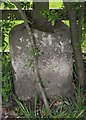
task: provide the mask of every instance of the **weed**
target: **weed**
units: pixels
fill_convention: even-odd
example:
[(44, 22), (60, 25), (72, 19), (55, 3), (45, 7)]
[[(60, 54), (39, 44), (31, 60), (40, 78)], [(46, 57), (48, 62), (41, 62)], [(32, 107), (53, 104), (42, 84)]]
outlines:
[(84, 120), (85, 118), (85, 117), (84, 113), (86, 109), (83, 103), (84, 103), (84, 99), (85, 100), (81, 90), (80, 87), (77, 89), (77, 100), (75, 100), (72, 98), (73, 99), (59, 97), (58, 96), (57, 101), (56, 103), (52, 105), (52, 109), (51, 113), (47, 115), (46, 109), (44, 105), (42, 103), (39, 109), (38, 109), (37, 105), (38, 107), (38, 99), (36, 96), (34, 99), (34, 106), (33, 110), (30, 108), (26, 108), (28, 107), (14, 96), (16, 102), (18, 106), (17, 111), (20, 117), (31, 119), (36, 118), (34, 119), (38, 119), (40, 120), (44, 118), (53, 118), (51, 119), (57, 118), (59, 119), (64, 118), (64, 120), (70, 119), (71, 118), (75, 119), (79, 119), (79, 118)]

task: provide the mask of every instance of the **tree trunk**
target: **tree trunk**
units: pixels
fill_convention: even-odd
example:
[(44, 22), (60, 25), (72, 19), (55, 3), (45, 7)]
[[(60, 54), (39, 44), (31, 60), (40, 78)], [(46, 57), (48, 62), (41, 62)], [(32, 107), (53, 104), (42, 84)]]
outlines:
[(68, 12), (69, 19), (70, 23), (71, 39), (72, 46), (74, 55), (75, 62), (77, 70), (77, 72), (76, 70), (77, 74), (79, 82), (79, 83), (81, 86), (82, 88), (84, 86), (85, 80), (85, 73), (83, 60), (81, 48), (79, 41), (80, 37), (79, 39), (80, 36), (78, 32), (81, 31), (79, 27), (79, 31), (77, 25), (77, 17), (76, 12), (73, 8), (72, 3), (64, 2), (64, 4)]

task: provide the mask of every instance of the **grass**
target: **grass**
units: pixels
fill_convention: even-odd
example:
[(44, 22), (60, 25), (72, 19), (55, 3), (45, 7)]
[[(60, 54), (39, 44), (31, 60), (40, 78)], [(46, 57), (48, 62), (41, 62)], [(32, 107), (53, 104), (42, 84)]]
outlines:
[(57, 118), (61, 119), (59, 118), (64, 118), (64, 120), (68, 119), (69, 118), (77, 119), (81, 119), (85, 120), (85, 115), (84, 113), (86, 109), (84, 105), (84, 101), (85, 99), (83, 95), (82, 96), (82, 91), (80, 89), (79, 87), (77, 90), (77, 100), (66, 98), (64, 98), (64, 101), (62, 97), (57, 97), (57, 101), (51, 106), (51, 111), (48, 115), (46, 110), (43, 103), (42, 103), (38, 109), (37, 105), (38, 107), (38, 99), (36, 96), (34, 99), (33, 108), (28, 107), (30, 108), (27, 107), (29, 106), (25, 106), (27, 105), (19, 100), (18, 99), (15, 95), (13, 95), (15, 102), (16, 100), (17, 106), (16, 110), (20, 118), (25, 118), (33, 120), (31, 119), (35, 118), (41, 120), (41, 119), (48, 118)]

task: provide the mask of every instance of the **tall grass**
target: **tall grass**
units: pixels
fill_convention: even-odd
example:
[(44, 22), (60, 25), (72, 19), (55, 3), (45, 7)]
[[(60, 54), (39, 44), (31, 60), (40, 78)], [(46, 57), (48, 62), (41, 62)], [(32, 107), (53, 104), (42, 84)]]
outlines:
[(51, 113), (49, 114), (48, 115), (44, 106), (44, 104), (41, 104), (41, 105), (39, 109), (37, 108), (38, 104), (38, 98), (36, 97), (35, 96), (34, 101), (33, 105), (34, 103), (33, 107), (34, 105), (33, 109), (29, 108), (24, 104), (26, 103), (23, 103), (14, 96), (14, 98), (17, 104), (17, 112), (21, 119), (22, 118), (33, 119), (33, 118), (41, 120), (42, 119), (46, 118), (50, 118), (54, 119), (57, 118), (61, 119), (59, 118), (64, 118), (64, 120), (72, 118), (75, 120), (78, 119), (85, 120), (85, 115), (84, 113), (86, 109), (84, 103), (85, 99), (80, 88), (80, 86), (77, 90), (77, 94), (76, 98), (77, 96), (76, 100), (72, 98), (73, 99), (59, 97), (59, 99), (57, 96), (57, 101), (50, 107), (51, 109)]

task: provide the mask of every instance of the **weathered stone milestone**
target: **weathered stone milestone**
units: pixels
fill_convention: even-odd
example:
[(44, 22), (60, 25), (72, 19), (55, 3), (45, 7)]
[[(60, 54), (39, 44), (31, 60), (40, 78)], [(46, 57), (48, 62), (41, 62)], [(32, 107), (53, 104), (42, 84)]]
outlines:
[[(39, 57), (38, 61), (40, 72), (42, 79), (44, 90), (46, 94), (49, 98), (58, 96), (59, 95), (64, 95), (62, 96), (69, 95), (70, 95), (71, 91), (72, 75), (72, 54), (71, 45), (70, 32), (68, 26), (63, 23), (60, 21), (59, 20), (55, 26), (56, 27), (52, 27), (50, 23), (44, 21), (44, 23), (39, 23), (39, 27), (35, 22), (32, 28), (33, 33), (36, 41), (37, 46), (41, 52), (42, 53)], [(16, 95), (22, 100), (27, 100), (27, 99), (35, 96), (35, 95), (40, 93), (38, 89), (38, 87), (36, 83), (36, 75), (34, 69), (33, 71), (34, 66), (34, 63), (30, 60), (32, 60), (32, 57), (30, 52), (31, 48), (31, 44), (30, 42), (31, 38), (29, 37), (26, 29), (23, 23), (13, 28), (10, 33), (10, 42), (9, 40), (10, 46), (10, 50), (12, 62), (12, 66), (14, 70), (14, 86)], [(33, 64), (32, 66), (32, 63), (30, 67), (30, 65), (31, 61)]]

